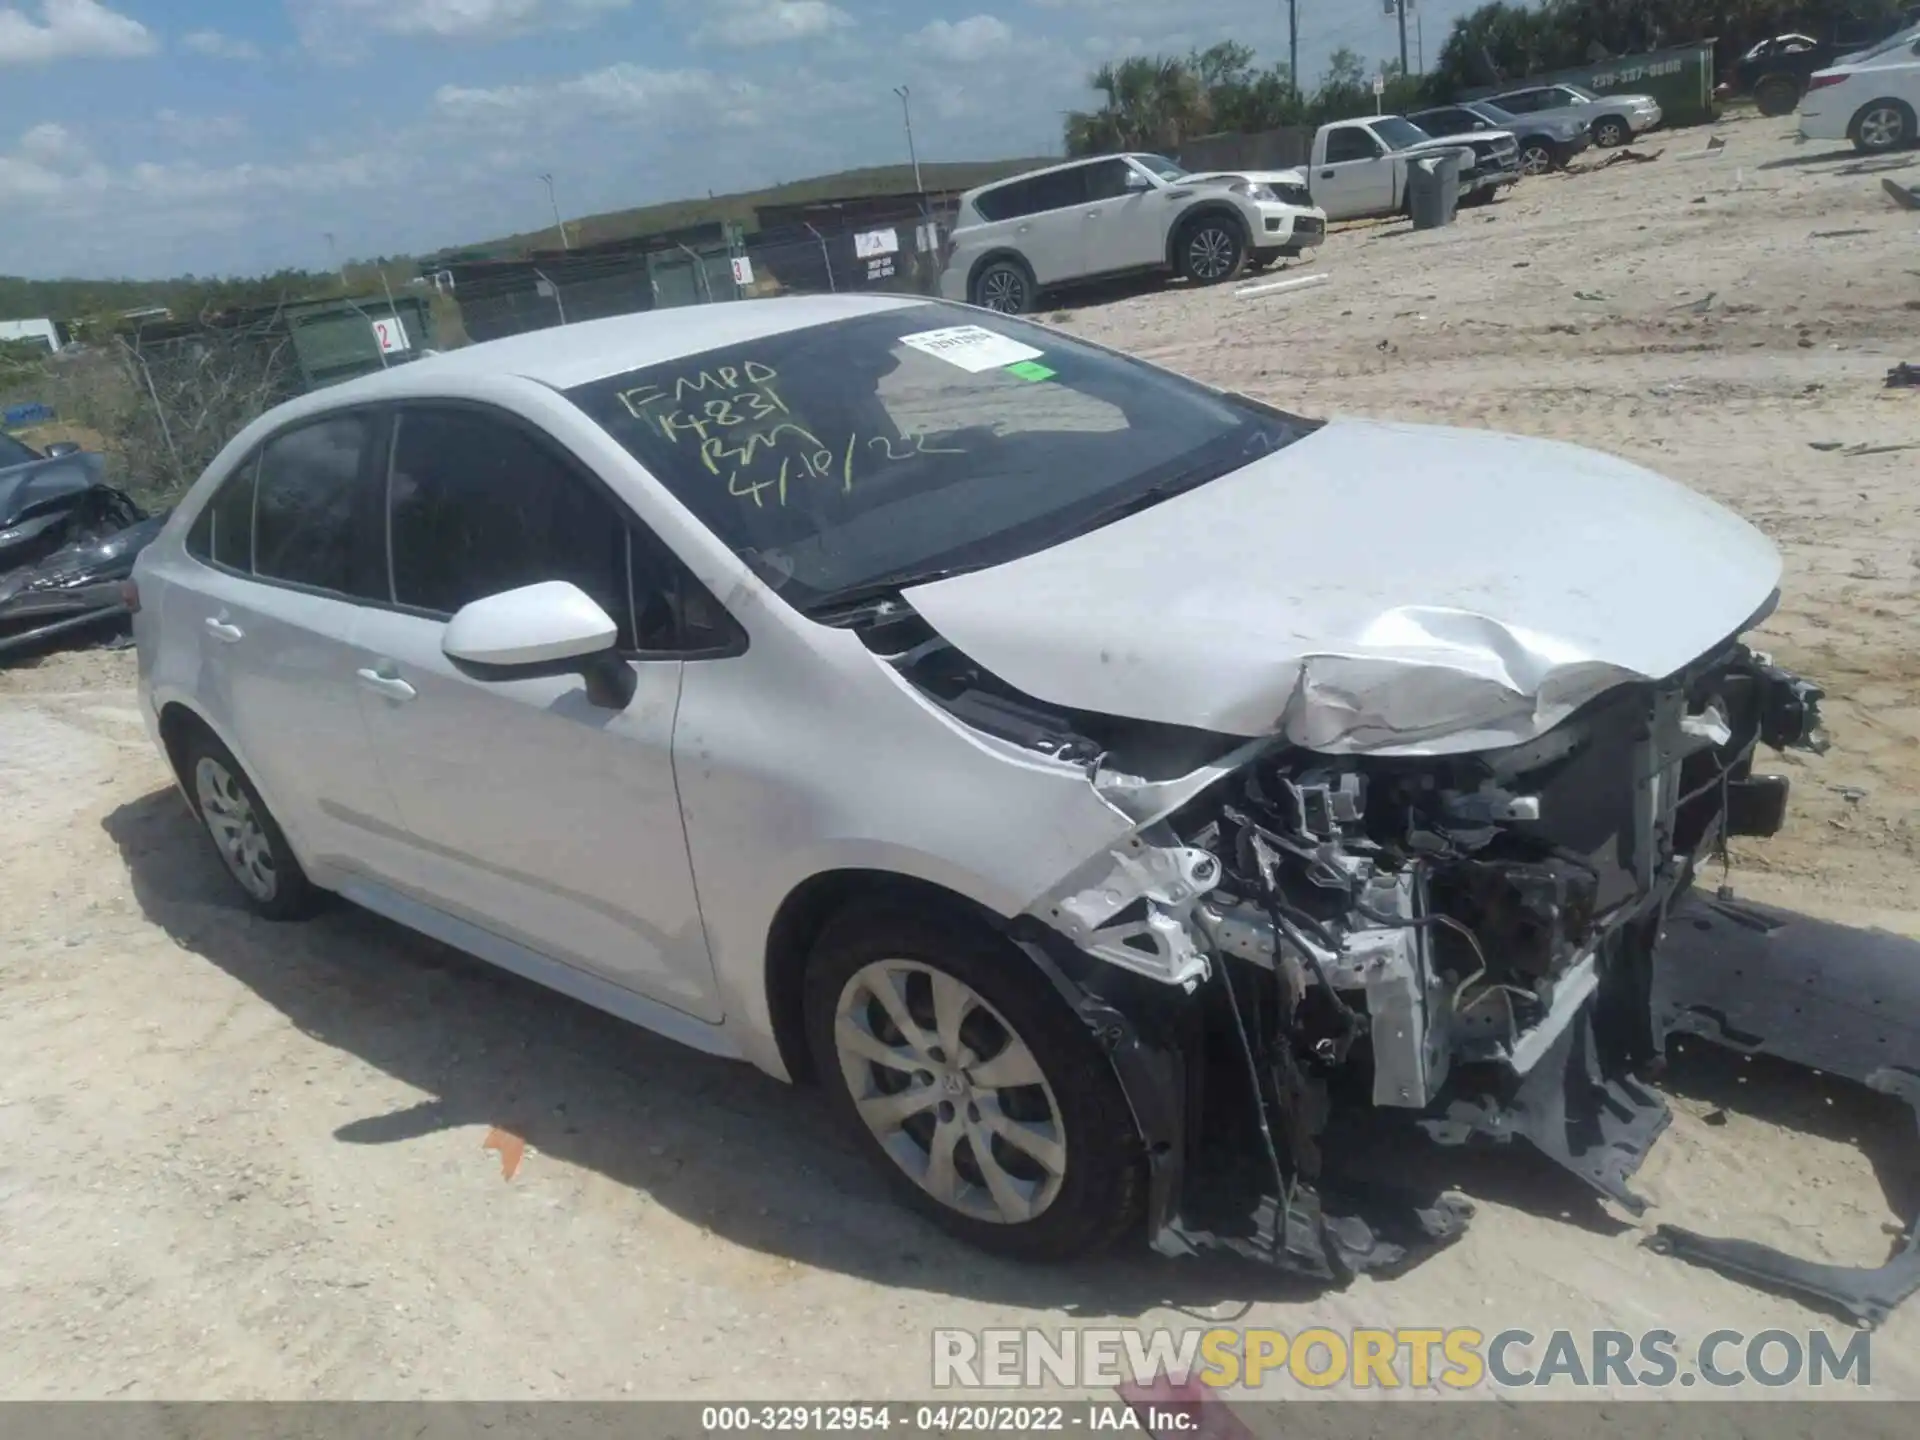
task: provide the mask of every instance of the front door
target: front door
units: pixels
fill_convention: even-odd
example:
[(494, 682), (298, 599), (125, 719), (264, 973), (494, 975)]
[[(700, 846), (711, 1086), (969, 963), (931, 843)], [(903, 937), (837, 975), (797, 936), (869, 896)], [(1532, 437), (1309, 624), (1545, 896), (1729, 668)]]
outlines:
[(1168, 196), (1124, 158), (1110, 157), (1085, 167), (1088, 194), (1084, 212), (1084, 265), (1086, 274), (1103, 274), (1165, 265), (1167, 258), (1168, 222), (1173, 207)]
[(1379, 140), (1362, 125), (1351, 125), (1333, 128), (1328, 135), (1325, 155), (1313, 174), (1310, 193), (1331, 220), (1391, 211), (1394, 200), (1394, 163)]
[[(359, 686), (362, 713), (399, 811), (409, 850), (405, 889), (442, 910), (705, 1021), (722, 1018), (682, 824), (672, 759), (672, 739), (683, 662), (640, 646), (648, 638), (648, 598), (659, 590), (633, 517), (550, 439), (486, 408), (421, 406), (397, 415), (388, 492), (394, 609), (367, 614), (357, 635), (371, 671)], [(616, 711), (591, 704), (578, 676), (482, 683), (458, 671), (440, 650), (446, 619), (470, 600), (554, 578), (572, 581), (615, 618), (636, 684), (630, 703)]]

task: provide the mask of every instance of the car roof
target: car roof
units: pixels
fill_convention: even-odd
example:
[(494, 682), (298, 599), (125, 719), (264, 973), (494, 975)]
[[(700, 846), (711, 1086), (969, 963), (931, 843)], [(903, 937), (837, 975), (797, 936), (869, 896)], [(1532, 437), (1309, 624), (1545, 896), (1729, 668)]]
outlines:
[(1106, 154), (1075, 157), (1056, 164), (1021, 172), (973, 188), (962, 195), (962, 204), (971, 201), (976, 195), (1014, 183), (1082, 166), (1099, 161), (1128, 157), (1137, 154), (1145, 154), (1150, 152), (1114, 152)]
[(423, 381), (445, 376), (500, 375), (522, 377), (563, 390), (637, 369), (724, 347), (852, 318), (935, 303), (919, 295), (822, 295), (765, 298), (691, 305), (572, 323), (479, 343), (398, 366), (316, 392), (332, 403), (364, 403), (388, 396), (417, 395)]

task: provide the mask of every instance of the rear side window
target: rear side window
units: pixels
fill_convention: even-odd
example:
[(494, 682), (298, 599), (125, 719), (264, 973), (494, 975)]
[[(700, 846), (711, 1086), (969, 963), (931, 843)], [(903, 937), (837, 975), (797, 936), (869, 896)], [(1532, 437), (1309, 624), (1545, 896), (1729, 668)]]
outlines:
[(210, 556), (215, 563), (242, 572), (251, 572), (252, 565), (255, 482), (259, 461), (256, 455), (224, 484), (208, 509), (211, 517)]
[[(257, 464), (253, 510), (253, 570), (256, 575), (348, 595), (371, 595), (375, 588), (367, 582), (369, 547), (359, 544), (363, 465), (372, 423), (364, 416), (352, 415), (329, 418), (280, 435), (265, 446)], [(216, 516), (215, 539), (218, 543), (220, 524)], [(234, 527), (238, 527), (237, 500)]]
[(1088, 194), (1086, 167), (1079, 166), (1008, 183), (983, 193), (976, 198), (975, 207), (988, 221), (1011, 219), (1066, 207), (1085, 202)]

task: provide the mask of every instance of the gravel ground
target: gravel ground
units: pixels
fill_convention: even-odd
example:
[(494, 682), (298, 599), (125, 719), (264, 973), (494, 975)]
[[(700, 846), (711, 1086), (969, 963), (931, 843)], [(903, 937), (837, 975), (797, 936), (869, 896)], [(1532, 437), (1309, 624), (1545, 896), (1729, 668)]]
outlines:
[[(137, 724), (130, 655), (96, 650), (0, 672), (0, 861), (8, 917), (0, 952), (0, 1397), (340, 1398), (905, 1397), (929, 1394), (932, 1326), (1420, 1325), (1677, 1331), (1685, 1348), (1713, 1329), (1846, 1329), (1813, 1311), (1647, 1253), (1636, 1241), (1656, 1218), (1777, 1243), (1814, 1258), (1876, 1263), (1920, 1198), (1912, 1120), (1894, 1103), (1809, 1077), (1700, 1054), (1667, 1080), (1677, 1118), (1639, 1179), (1657, 1208), (1641, 1223), (1612, 1212), (1572, 1180), (1520, 1153), (1439, 1153), (1430, 1163), (1481, 1212), (1463, 1242), (1405, 1275), (1331, 1294), (1242, 1267), (1173, 1264), (1131, 1254), (1064, 1271), (1019, 1270), (955, 1247), (893, 1207), (807, 1094), (633, 1030), (344, 907), (303, 927), (271, 927), (243, 915)], [(1772, 534), (1787, 556), (1786, 600), (1766, 636), (1781, 659), (1831, 687), (1832, 753), (1798, 763), (1791, 833), (1735, 853), (1735, 883), (1754, 896), (1920, 935), (1920, 650), (1913, 643), (1920, 550), (1919, 450), (1850, 456), (1843, 447), (1920, 443), (1920, 394), (1880, 388), (1895, 359), (1920, 359), (1920, 259), (1914, 223), (1848, 155), (1793, 148), (1778, 122), (1729, 123), (1719, 159), (1683, 160), (1705, 132), (1652, 137), (1659, 160), (1539, 179), (1445, 231), (1412, 235), (1402, 223), (1341, 230), (1311, 263), (1330, 284), (1269, 299), (1172, 288), (1080, 303), (1055, 323), (1302, 411), (1488, 426), (1579, 441), (1648, 463), (1729, 503)], [(1920, 1396), (1920, 1306), (1875, 1336), (1873, 1394)], [(1367, 564), (1366, 535), (1331, 538)]]

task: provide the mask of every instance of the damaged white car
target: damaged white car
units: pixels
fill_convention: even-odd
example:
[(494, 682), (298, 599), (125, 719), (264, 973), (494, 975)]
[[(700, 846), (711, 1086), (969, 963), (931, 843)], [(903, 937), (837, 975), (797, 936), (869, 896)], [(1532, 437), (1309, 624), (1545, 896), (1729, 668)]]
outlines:
[(1766, 538), (1720, 507), (1635, 465), (1564, 445), (1461, 430), (1303, 419), (1017, 319), (917, 299), (825, 297), (697, 307), (570, 326), (469, 348), (293, 401), (234, 440), (136, 567), (141, 683), (154, 733), (242, 891), (267, 916), (297, 916), (329, 891), (703, 1050), (820, 1083), (903, 1195), (966, 1240), (1020, 1257), (1066, 1257), (1135, 1234), (1172, 1253), (1215, 1242), (1336, 1279), (1457, 1233), (1464, 1205), (1353, 1200), (1320, 1138), (1339, 1105), (1405, 1111), (1439, 1140), (1518, 1132), (1616, 1195), (1664, 1117), (1626, 1075), (1677, 1022), (1656, 1020), (1652, 958), (1666, 918), (1726, 834), (1770, 834), (1783, 820), (1786, 782), (1752, 770), (1757, 747), (1819, 746), (1818, 692), (1740, 643), (1775, 603), (1782, 565)]

